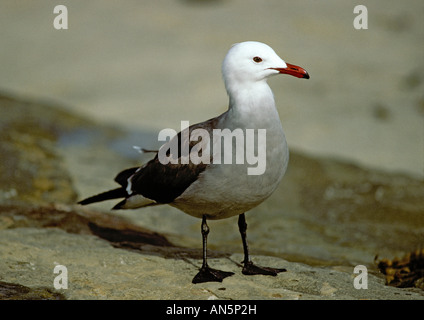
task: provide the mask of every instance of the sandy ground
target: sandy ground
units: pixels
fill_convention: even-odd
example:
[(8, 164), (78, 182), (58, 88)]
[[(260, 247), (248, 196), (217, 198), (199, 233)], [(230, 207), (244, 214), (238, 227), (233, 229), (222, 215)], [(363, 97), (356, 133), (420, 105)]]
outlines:
[[(99, 121), (127, 127), (157, 131), (166, 128), (179, 129), (182, 119), (193, 123), (213, 117), (226, 109), (227, 99), (220, 73), (221, 62), (231, 44), (246, 40), (255, 40), (267, 43), (286, 61), (303, 67), (312, 75), (309, 81), (280, 76), (270, 80), (290, 146), (309, 153), (348, 159), (366, 166), (407, 173), (415, 177), (424, 178), (424, 24), (423, 20), (424, 4), (423, 0), (410, 0), (406, 3), (394, 0), (365, 2), (351, 1), (287, 1), (277, 0), (263, 1), (243, 0), (221, 1), (92, 1), (3, 0), (0, 4), (0, 90), (26, 97), (57, 102)], [(53, 8), (59, 4), (67, 5), (69, 30), (55, 30)], [(355, 30), (353, 9), (359, 3), (368, 7), (368, 30)]]

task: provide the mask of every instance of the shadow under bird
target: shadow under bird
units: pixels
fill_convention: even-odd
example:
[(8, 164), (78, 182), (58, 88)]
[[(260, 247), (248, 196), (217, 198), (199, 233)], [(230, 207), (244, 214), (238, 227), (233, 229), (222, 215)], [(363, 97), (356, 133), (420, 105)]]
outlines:
[[(207, 262), (207, 238), (209, 231), (207, 220), (222, 219), (238, 215), (238, 225), (242, 240), (244, 256), (242, 273), (246, 275), (270, 275), (275, 276), (284, 269), (257, 266), (250, 261), (246, 234), (247, 226), (245, 218), (245, 212), (257, 206), (271, 195), (277, 187), (284, 175), (287, 168), (289, 156), (288, 148), (280, 119), (276, 108), (273, 94), (266, 81), (271, 75), (286, 74), (301, 78), (309, 79), (309, 74), (302, 68), (285, 62), (267, 45), (253, 40), (233, 45), (225, 57), (222, 67), (223, 78), (229, 98), (229, 109), (219, 116), (198, 124), (191, 125), (188, 130), (202, 129), (209, 133), (212, 138), (215, 129), (228, 129), (232, 132), (237, 129), (266, 129), (266, 169), (262, 174), (248, 175), (248, 163), (217, 163), (213, 161), (195, 163), (191, 161), (169, 162), (164, 165), (159, 156), (161, 148), (167, 148), (175, 141), (179, 147), (177, 154), (170, 155), (177, 159), (182, 159), (182, 143), (188, 143), (190, 152), (200, 142), (188, 140), (183, 130), (162, 146), (154, 158), (142, 166), (124, 170), (117, 175), (115, 180), (121, 187), (88, 198), (78, 203), (83, 205), (113, 199), (123, 199), (112, 209), (132, 209), (155, 205), (168, 204), (192, 216), (202, 218), (201, 229), (203, 244), (203, 263), (198, 273), (193, 279), (193, 283), (220, 281), (234, 273), (210, 268)], [(216, 144), (213, 153), (220, 151)], [(233, 148), (233, 160), (235, 157), (235, 148)]]

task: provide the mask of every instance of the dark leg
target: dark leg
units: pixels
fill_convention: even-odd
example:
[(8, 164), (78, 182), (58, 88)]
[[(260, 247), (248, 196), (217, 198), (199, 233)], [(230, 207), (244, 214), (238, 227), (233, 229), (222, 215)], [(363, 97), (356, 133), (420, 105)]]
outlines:
[(202, 221), (201, 230), (203, 242), (203, 261), (202, 266), (197, 275), (193, 278), (192, 283), (198, 283), (215, 281), (216, 282), (222, 282), (223, 279), (234, 274), (233, 272), (227, 272), (214, 269), (210, 268), (207, 263), (207, 236), (209, 232), (209, 228), (206, 222), (206, 216), (203, 216)]
[(280, 272), (286, 271), (286, 269), (279, 269), (266, 267), (262, 267), (254, 265), (252, 261), (250, 261), (249, 256), (247, 240), (246, 233), (247, 228), (247, 224), (245, 218), (245, 213), (239, 215), (238, 225), (242, 240), (244, 252), (244, 259), (242, 262), (244, 265), (242, 273), (246, 275), (255, 275), (259, 274), (276, 276)]

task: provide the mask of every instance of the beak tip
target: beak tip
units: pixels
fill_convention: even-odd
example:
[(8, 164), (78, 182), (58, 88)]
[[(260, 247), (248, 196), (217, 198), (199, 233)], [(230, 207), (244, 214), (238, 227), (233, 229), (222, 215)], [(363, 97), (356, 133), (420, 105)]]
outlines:
[(293, 76), (299, 78), (309, 79), (310, 77), (307, 71), (304, 69), (300, 67), (287, 63), (285, 68), (269, 68), (277, 71), (281, 74), (288, 74)]

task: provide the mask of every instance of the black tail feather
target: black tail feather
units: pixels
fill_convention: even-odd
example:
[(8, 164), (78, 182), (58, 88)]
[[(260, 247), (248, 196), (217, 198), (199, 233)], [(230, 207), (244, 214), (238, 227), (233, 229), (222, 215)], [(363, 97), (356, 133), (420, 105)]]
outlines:
[(140, 167), (134, 167), (122, 171), (115, 177), (115, 181), (125, 188), (127, 186), (127, 182), (128, 178), (136, 172), (139, 168)]
[(121, 201), (112, 208), (112, 210), (117, 210), (122, 209), (122, 206), (125, 205), (126, 201), (126, 199), (125, 199)]
[(78, 204), (85, 205), (97, 202), (99, 202), (112, 199), (123, 198), (128, 196), (128, 195), (125, 189), (121, 187), (122, 188), (119, 188), (104, 192), (90, 197), (78, 202)]

